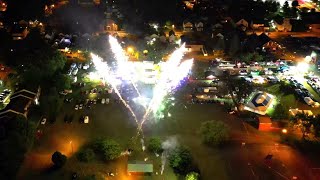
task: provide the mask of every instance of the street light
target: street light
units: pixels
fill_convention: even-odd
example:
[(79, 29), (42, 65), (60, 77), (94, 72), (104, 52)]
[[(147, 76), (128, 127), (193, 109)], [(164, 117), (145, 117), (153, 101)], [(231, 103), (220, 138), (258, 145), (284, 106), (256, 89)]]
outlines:
[(128, 53), (132, 55), (133, 55), (134, 51), (135, 50), (131, 47), (128, 47), (127, 50)]
[(73, 155), (73, 145), (71, 140), (69, 143), (71, 147), (71, 151)]
[(282, 129), (282, 133), (285, 134), (287, 134), (287, 129)]

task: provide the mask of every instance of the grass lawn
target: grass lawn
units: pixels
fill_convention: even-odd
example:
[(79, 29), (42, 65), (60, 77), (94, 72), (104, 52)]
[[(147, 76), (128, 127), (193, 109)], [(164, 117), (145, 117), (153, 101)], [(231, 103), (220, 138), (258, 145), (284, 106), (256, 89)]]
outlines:
[[(78, 172), (81, 177), (93, 174), (99, 175), (100, 174), (104, 175), (108, 172), (115, 172), (115, 169), (123, 173), (126, 167), (126, 158), (121, 158), (115, 162), (106, 163), (102, 162), (90, 163), (91, 164), (81, 163), (75, 159), (74, 154), (79, 148), (91, 140), (97, 137), (109, 137), (116, 140), (121, 144), (123, 148), (133, 148), (134, 150), (131, 159), (135, 159), (141, 161), (145, 158), (154, 163), (154, 172), (160, 172), (161, 159), (153, 154), (141, 151), (141, 146), (139, 142), (132, 143), (132, 138), (136, 136), (136, 125), (122, 105), (114, 103), (107, 105), (98, 104), (93, 106), (91, 110), (81, 110), (75, 111), (72, 104), (66, 104), (58, 118), (54, 124), (47, 124), (41, 127), (44, 132), (44, 136), (36, 142), (32, 151), (27, 157), (24, 168), (25, 172), (27, 171), (26, 176), (35, 179), (49, 179), (53, 178), (65, 179), (69, 179), (72, 171)], [(217, 179), (227, 179), (228, 176), (225, 167), (225, 163), (219, 151), (202, 145), (198, 132), (201, 122), (209, 120), (226, 120), (225, 114), (218, 105), (191, 105), (186, 109), (181, 106), (172, 109), (172, 118), (164, 119), (155, 124), (151, 121), (146, 124), (144, 133), (146, 137), (154, 136), (158, 136), (165, 140), (171, 137), (176, 137), (180, 145), (184, 145), (190, 149), (196, 162), (198, 165), (204, 179), (212, 178)], [(63, 169), (53, 172), (48, 173), (42, 169), (51, 167), (51, 155), (56, 150), (60, 151), (64, 154), (71, 158)], [(178, 179), (169, 167), (167, 162), (164, 175), (154, 175), (149, 178), (150, 179)], [(78, 119), (84, 114), (90, 114), (90, 124), (79, 124)], [(72, 124), (67, 124), (62, 121), (65, 114), (74, 114), (74, 119)], [(72, 146), (69, 142), (72, 141)], [(143, 179), (149, 179), (144, 177)]]

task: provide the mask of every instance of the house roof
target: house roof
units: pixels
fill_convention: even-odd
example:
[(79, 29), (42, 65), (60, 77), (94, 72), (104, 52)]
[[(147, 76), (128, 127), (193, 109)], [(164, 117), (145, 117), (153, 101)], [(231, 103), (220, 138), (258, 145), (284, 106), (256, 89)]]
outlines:
[(135, 173), (133, 172), (140, 173), (152, 173), (153, 171), (153, 164), (145, 164), (139, 163), (136, 163), (132, 164), (128, 164), (127, 166), (127, 170), (130, 174), (130, 172)]
[(236, 25), (240, 26), (241, 25), (246, 26), (244, 27), (248, 27), (248, 22), (244, 19), (239, 20), (237, 23), (236, 21)]
[(24, 98), (26, 97), (19, 96), (19, 97), (12, 99), (10, 99), (10, 103), (2, 110), (1, 109), (0, 114), (9, 110), (17, 112), (23, 114), (25, 113), (26, 109), (27, 106), (30, 101), (30, 99), (28, 98)]
[(25, 89), (21, 89), (23, 90), (20, 90), (12, 94), (10, 99), (15, 99), (13, 98), (19, 97), (21, 96), (29, 99), (33, 99), (36, 95), (36, 93), (30, 91)]
[(270, 41), (272, 39), (268, 38), (270, 37), (268, 36), (264, 33), (263, 33), (258, 36), (259, 40), (262, 44), (264, 44)]
[(24, 89), (14, 92), (10, 98), (10, 102), (4, 109), (0, 110), (0, 118), (6, 117), (8, 113), (9, 114), (11, 113), (20, 114), (25, 114), (28, 110), (28, 108), (31, 102), (37, 95), (36, 93), (29, 91), (25, 89)]

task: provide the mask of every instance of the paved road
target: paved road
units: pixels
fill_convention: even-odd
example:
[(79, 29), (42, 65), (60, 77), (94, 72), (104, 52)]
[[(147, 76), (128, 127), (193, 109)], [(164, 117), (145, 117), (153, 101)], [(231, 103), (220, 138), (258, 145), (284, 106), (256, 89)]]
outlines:
[[(262, 133), (253, 128), (239, 119), (233, 116), (230, 120), (231, 124), (241, 124), (244, 126), (232, 135), (232, 144), (223, 152), (227, 152), (224, 156), (228, 164), (231, 175), (231, 178), (246, 179), (291, 179), (296, 176), (299, 179), (316, 179), (311, 172), (311, 163), (301, 153), (287, 145), (281, 144), (278, 141), (277, 136), (273, 136), (267, 133)], [(273, 155), (271, 160), (266, 160), (265, 157), (269, 154)]]

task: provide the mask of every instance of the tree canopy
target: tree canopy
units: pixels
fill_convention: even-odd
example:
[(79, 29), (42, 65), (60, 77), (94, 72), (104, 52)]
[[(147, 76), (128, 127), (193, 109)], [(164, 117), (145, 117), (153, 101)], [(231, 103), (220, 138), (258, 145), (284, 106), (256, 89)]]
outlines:
[(193, 160), (192, 156), (190, 152), (187, 148), (183, 147), (178, 147), (172, 151), (169, 156), (169, 163), (172, 168), (173, 168), (174, 172), (180, 174), (185, 175), (191, 171), (192, 167)]
[(162, 146), (161, 139), (157, 137), (151, 137), (148, 142), (148, 149), (150, 152), (161, 153), (163, 151)]
[(111, 139), (107, 139), (99, 138), (93, 142), (93, 147), (94, 151), (102, 156), (103, 156), (104, 159), (108, 161), (111, 160), (113, 160), (119, 157), (121, 152), (121, 148), (119, 144), (115, 141)]
[(15, 118), (9, 119), (8, 123), (3, 127), (5, 132), (4, 133), (4, 137), (1, 137), (0, 146), (1, 146), (0, 151), (0, 179), (15, 179), (17, 171), (18, 171), (20, 166), (24, 159), (24, 155), (28, 149), (32, 146), (36, 129), (36, 125), (31, 121), (27, 121), (24, 117), (20, 116), (16, 116)]
[(289, 116), (289, 109), (281, 104), (277, 104), (274, 111), (272, 115), (272, 118), (277, 119), (287, 119)]
[(60, 168), (64, 166), (67, 160), (67, 157), (60, 152), (58, 151), (57, 151), (52, 154), (52, 158), (51, 159), (53, 163), (56, 168)]
[(202, 123), (200, 129), (200, 134), (201, 132), (203, 142), (208, 145), (215, 146), (220, 145), (226, 141), (229, 137), (229, 129), (226, 124), (220, 121), (207, 121)]
[(50, 3), (50, 0), (30, 0), (26, 1), (16, 0), (9, 0), (8, 2), (7, 0), (8, 6), (6, 14), (7, 18), (13, 20), (32, 20), (41, 19), (44, 15), (44, 9), (45, 5)]
[(78, 160), (84, 162), (88, 162), (92, 161), (95, 157), (94, 151), (90, 148), (84, 148), (80, 150), (77, 155)]

